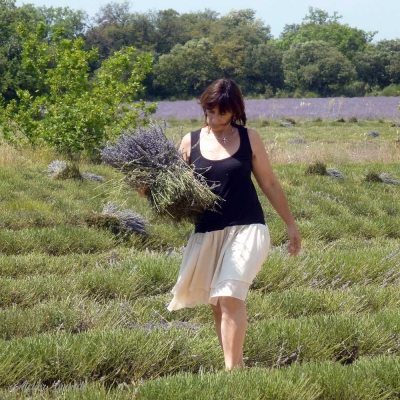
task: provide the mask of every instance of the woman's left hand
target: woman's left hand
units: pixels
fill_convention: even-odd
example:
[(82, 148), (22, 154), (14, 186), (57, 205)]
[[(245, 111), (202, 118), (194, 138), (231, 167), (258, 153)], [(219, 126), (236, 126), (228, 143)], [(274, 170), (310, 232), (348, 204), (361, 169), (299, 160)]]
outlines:
[(297, 256), (299, 253), (301, 249), (301, 238), (296, 226), (287, 226), (287, 230), (289, 241), (288, 245), (287, 246), (287, 251), (289, 252), (290, 256)]

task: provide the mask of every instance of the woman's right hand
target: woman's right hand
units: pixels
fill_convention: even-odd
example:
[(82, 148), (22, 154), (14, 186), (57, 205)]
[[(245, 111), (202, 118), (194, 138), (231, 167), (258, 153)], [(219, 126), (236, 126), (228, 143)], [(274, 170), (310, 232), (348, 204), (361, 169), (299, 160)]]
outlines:
[(287, 249), (291, 257), (292, 256), (297, 256), (299, 253), (301, 249), (301, 238), (296, 226), (294, 225), (292, 226), (287, 226), (287, 231), (289, 239), (289, 242), (287, 246)]

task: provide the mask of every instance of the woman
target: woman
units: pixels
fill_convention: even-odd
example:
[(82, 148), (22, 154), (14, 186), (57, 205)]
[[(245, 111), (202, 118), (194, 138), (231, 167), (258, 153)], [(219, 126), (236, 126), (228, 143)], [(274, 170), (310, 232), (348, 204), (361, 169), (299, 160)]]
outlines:
[(206, 211), (199, 217), (184, 253), (178, 280), (173, 290), (174, 297), (168, 307), (170, 311), (199, 304), (209, 303), (213, 311), (218, 339), (224, 354), (226, 370), (243, 365), (243, 350), (247, 321), (246, 309), (244, 301), (250, 285), (268, 253), (270, 238), (263, 214), (251, 177), (252, 172), (261, 189), (279, 215), (285, 221), (289, 240), (288, 251), (293, 257), (300, 252), (301, 240), (281, 186), (273, 172), (261, 138), (255, 130), (245, 128), (246, 120), (243, 97), (234, 81), (227, 79), (221, 79), (214, 82), (205, 90), (200, 99), (205, 117), (205, 126), (199, 130), (188, 134), (182, 140), (180, 148), (185, 160), (206, 177), (210, 185), (214, 184), (213, 191), (224, 199), (216, 211)]

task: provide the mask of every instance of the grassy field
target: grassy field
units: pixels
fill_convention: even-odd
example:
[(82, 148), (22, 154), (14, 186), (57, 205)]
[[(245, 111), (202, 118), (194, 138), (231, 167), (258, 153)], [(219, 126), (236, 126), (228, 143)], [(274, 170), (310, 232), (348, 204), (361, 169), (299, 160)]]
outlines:
[[(174, 224), (158, 220), (152, 213), (146, 201), (120, 184), (121, 176), (106, 166), (81, 161), (80, 171), (98, 174), (106, 178), (103, 184), (87, 181), (50, 179), (46, 166), (57, 157), (49, 150), (11, 147), (3, 142), (0, 147), (0, 398), (5, 399), (329, 399), (400, 399), (400, 186), (365, 180), (368, 174), (388, 173), (394, 179), (400, 180), (400, 150), (399, 127), (391, 127), (390, 121), (369, 121), (352, 123), (297, 121), (292, 127), (283, 127), (279, 121), (256, 120), (248, 124), (259, 130), (298, 223), (303, 239), (303, 250), (297, 258), (289, 258), (286, 253), (284, 225), (264, 198), (260, 197), (272, 238), (272, 249), (253, 285), (247, 300), (249, 324), (244, 353), (247, 369), (224, 372), (222, 353), (219, 348), (209, 307), (205, 306), (170, 313), (165, 309), (178, 273), (182, 249), (193, 227), (188, 224)], [(126, 237), (88, 226), (88, 220), (101, 211), (107, 200), (134, 211), (148, 220), (148, 235)], [(201, 125), (201, 120), (169, 120), (168, 134), (175, 138)], [(305, 173), (309, 165), (319, 161), (342, 172), (344, 179)]]

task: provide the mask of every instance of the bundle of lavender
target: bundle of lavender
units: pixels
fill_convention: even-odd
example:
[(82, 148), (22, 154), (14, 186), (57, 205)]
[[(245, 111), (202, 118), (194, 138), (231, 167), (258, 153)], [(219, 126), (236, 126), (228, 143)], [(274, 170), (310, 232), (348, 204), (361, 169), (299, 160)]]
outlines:
[(123, 133), (115, 144), (107, 144), (101, 152), (102, 160), (125, 174), (125, 181), (133, 188), (137, 190), (145, 188), (147, 198), (153, 209), (159, 216), (171, 218), (176, 221), (194, 221), (197, 215), (207, 209), (215, 209), (220, 199), (210, 189), (204, 177), (193, 170), (185, 161), (173, 142), (164, 135), (165, 127), (155, 123), (151, 123), (147, 128), (138, 128), (130, 133)]

